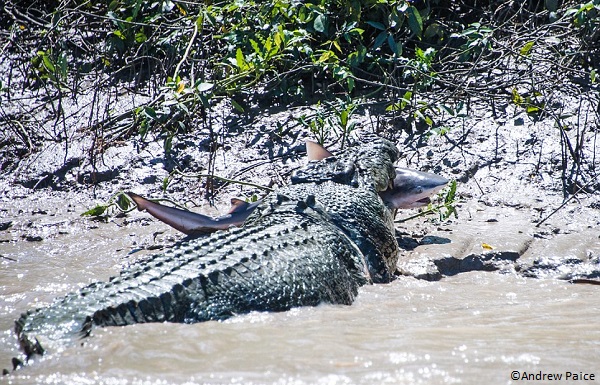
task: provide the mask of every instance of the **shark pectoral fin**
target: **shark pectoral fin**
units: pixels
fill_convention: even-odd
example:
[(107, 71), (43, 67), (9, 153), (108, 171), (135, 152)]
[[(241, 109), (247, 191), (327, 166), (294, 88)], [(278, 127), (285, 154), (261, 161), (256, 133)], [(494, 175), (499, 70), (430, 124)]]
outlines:
[(307, 158), (310, 162), (310, 160), (322, 160), (333, 156), (333, 154), (322, 146), (316, 142), (310, 140), (306, 140), (306, 146)]
[(262, 200), (250, 203), (243, 201), (237, 198), (232, 198), (231, 201), (232, 207), (228, 214), (214, 219), (221, 224), (222, 223), (228, 227), (234, 226), (239, 227), (243, 225), (246, 220), (262, 202)]
[(241, 199), (237, 198), (232, 198), (231, 201), (231, 207), (228, 213), (229, 214), (230, 214), (247, 210), (250, 204), (247, 202)]
[(150, 214), (164, 223), (188, 235), (196, 233), (210, 233), (221, 229), (225, 229), (230, 226), (224, 222), (216, 220), (208, 216), (177, 208), (163, 205), (146, 199), (134, 193), (127, 193), (137, 205), (140, 211), (146, 210)]

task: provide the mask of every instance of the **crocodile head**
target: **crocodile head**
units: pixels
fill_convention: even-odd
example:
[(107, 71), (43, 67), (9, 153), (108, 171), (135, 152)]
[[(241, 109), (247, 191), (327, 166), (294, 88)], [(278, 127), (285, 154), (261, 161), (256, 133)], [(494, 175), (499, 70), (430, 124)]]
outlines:
[[(447, 179), (436, 174), (409, 169), (396, 167), (395, 170), (395, 176), (384, 191), (380, 191), (379, 195), (390, 209), (408, 209), (421, 207), (431, 203), (430, 197), (441, 190), (448, 183)], [(322, 146), (315, 142), (307, 141), (306, 146), (308, 159), (318, 161), (329, 158), (334, 158), (333, 154)], [(346, 167), (342, 169), (353, 171), (352, 167)], [(348, 175), (346, 179), (352, 180)], [(338, 179), (345, 179), (338, 176)]]
[(296, 171), (291, 179), (292, 184), (309, 183), (321, 183), (328, 181), (364, 188), (372, 188), (377, 192), (386, 191), (395, 177), (394, 162), (399, 158), (399, 152), (395, 145), (389, 141), (370, 133), (363, 133), (354, 144), (334, 157), (330, 152), (313, 142), (307, 142), (307, 150), (309, 162), (306, 167)]
[(399, 249), (396, 239), (393, 218), (396, 209), (418, 207), (429, 203), (429, 196), (440, 190), (448, 181), (444, 178), (433, 174), (393, 167), (400, 154), (394, 143), (376, 136), (367, 134), (362, 136), (350, 147), (335, 156), (325, 150), (308, 149), (316, 158), (294, 174), (291, 179), (293, 183), (283, 193), (293, 192), (293, 199), (300, 199), (304, 195), (310, 194), (316, 197), (315, 201), (322, 206), (336, 225), (355, 242), (363, 255), (370, 279), (374, 282), (388, 282), (393, 279), (399, 254)]

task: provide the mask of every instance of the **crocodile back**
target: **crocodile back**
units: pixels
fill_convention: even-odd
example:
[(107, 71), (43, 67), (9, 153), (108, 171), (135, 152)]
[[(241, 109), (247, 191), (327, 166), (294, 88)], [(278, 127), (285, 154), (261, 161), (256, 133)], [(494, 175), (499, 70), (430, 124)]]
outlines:
[(59, 299), (49, 306), (24, 313), (16, 323), (16, 332), (25, 355), (42, 354), (45, 347), (74, 343), (80, 337), (89, 335), (94, 327), (163, 321), (188, 323), (227, 318), (233, 315), (253, 311), (282, 311), (298, 306), (312, 306), (323, 302), (349, 304), (354, 300), (359, 286), (371, 282), (386, 282), (392, 279), (398, 252), (391, 215), (377, 193), (387, 187), (394, 174), (393, 164), (399, 153), (390, 142), (371, 136), (368, 142), (351, 147), (337, 158), (311, 163), (296, 175), (292, 184), (268, 196), (241, 228), (219, 231), (208, 237), (183, 240), (166, 251), (134, 264), (107, 282), (97, 282)]

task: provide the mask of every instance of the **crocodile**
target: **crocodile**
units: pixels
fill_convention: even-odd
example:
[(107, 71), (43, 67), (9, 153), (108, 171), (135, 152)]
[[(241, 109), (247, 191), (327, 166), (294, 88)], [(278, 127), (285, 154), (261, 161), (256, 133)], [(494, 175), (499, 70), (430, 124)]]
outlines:
[[(256, 311), (282, 311), (301, 306), (313, 306), (323, 303), (350, 305), (358, 294), (358, 288), (365, 284), (390, 282), (394, 279), (399, 250), (394, 231), (392, 210), (379, 194), (392, 189), (396, 173), (394, 165), (400, 153), (394, 144), (373, 134), (363, 134), (357, 142), (338, 155), (310, 162), (291, 177), (291, 184), (268, 195), (254, 208), (242, 227), (233, 228), (202, 237), (187, 237), (165, 251), (133, 264), (108, 281), (93, 283), (54, 301), (50, 306), (27, 311), (15, 323), (15, 331), (25, 360), (48, 351), (71, 345), (92, 333), (94, 328), (152, 322), (171, 322), (192, 323), (211, 320), (223, 320), (235, 315)], [(23, 365), (22, 359), (13, 359), (13, 366)]]

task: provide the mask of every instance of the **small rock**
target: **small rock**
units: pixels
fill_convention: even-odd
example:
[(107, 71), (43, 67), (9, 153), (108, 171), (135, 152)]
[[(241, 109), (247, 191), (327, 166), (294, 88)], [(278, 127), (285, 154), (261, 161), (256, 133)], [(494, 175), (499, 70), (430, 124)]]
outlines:
[(157, 179), (157, 176), (155, 175), (149, 175), (143, 178), (142, 184), (152, 184), (156, 183)]
[(0, 225), (0, 231), (4, 231), (11, 227), (12, 225), (12, 221), (7, 221), (9, 222), (1, 222)]

